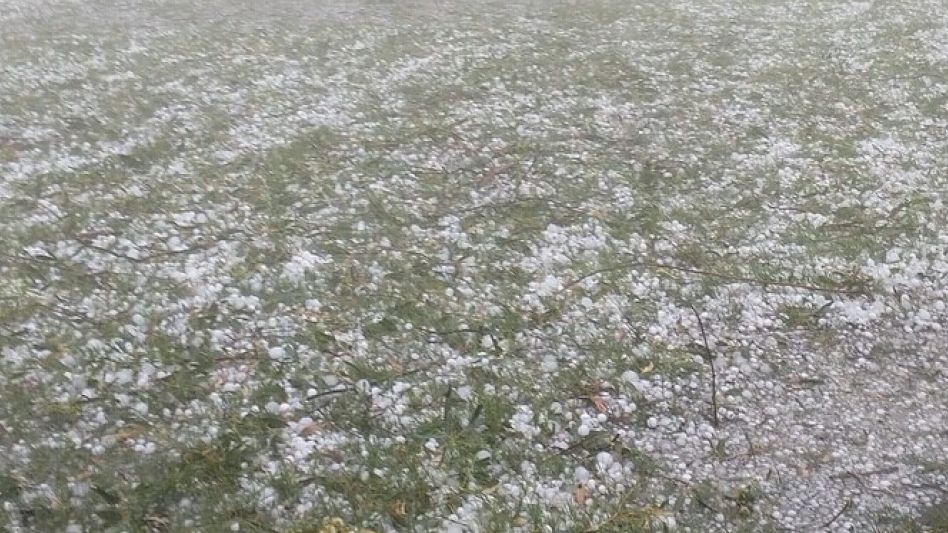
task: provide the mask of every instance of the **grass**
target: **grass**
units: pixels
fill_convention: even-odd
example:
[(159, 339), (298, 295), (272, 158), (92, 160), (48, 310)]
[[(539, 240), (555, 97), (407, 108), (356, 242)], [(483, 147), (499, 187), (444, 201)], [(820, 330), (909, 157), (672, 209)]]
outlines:
[[(479, 527), (485, 531), (663, 531), (676, 524), (700, 530), (767, 531), (777, 527), (775, 488), (747, 475), (725, 487), (714, 479), (675, 482), (680, 459), (646, 447), (669, 437), (648, 423), (654, 416), (697, 427), (708, 424), (708, 369), (695, 355), (691, 305), (707, 313), (718, 355), (757, 354), (774, 339), (809, 346), (815, 354), (854, 339), (849, 326), (871, 330), (900, 316), (892, 282), (936, 317), (943, 227), (943, 141), (916, 125), (935, 116), (945, 91), (916, 78), (943, 72), (922, 39), (862, 52), (833, 44), (833, 35), (860, 38), (848, 14), (816, 1), (791, 18), (766, 1), (731, 7), (704, 0), (669, 6), (601, 0), (579, 7), (562, 2), (487, 7), (352, 2), (365, 16), (347, 17), (342, 6), (321, 5), (325, 20), (290, 2), (279, 15), (239, 2), (212, 5), (140, 0), (148, 14), (121, 24), (122, 9), (107, 12), (115, 27), (99, 26), (96, 11), (49, 2), (50, 20), (0, 19), (0, 326), (0, 525), (12, 529), (91, 531), (415, 531)], [(913, 31), (931, 31), (912, 1), (864, 14), (883, 42), (896, 42), (899, 5)], [(816, 296), (855, 305), (884, 300), (885, 314), (858, 322)], [(917, 284), (869, 268), (902, 249), (893, 271), (920, 271)], [(848, 69), (861, 53), (876, 59), (873, 76)], [(726, 463), (731, 452), (721, 444), (697, 462)], [(746, 384), (729, 384), (728, 405), (740, 405)], [(942, 528), (937, 505), (922, 513), (929, 529)], [(880, 95), (903, 77), (904, 102)], [(911, 520), (890, 509), (893, 524)], [(765, 354), (783, 372), (779, 354)]]

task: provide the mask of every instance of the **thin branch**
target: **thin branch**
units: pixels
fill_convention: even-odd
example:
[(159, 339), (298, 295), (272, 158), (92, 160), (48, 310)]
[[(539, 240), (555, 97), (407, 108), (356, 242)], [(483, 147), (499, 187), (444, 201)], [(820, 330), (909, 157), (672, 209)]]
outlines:
[(711, 395), (712, 417), (712, 423), (714, 427), (718, 427), (719, 421), (717, 395), (717, 387), (716, 370), (714, 364), (714, 358), (710, 346), (703, 321), (700, 314), (694, 306), (689, 304), (695, 315), (700, 329), (705, 351), (705, 358), (710, 368), (711, 382)]
[(721, 273), (684, 267), (669, 265), (665, 265), (654, 263), (640, 263), (634, 266), (645, 266), (655, 268), (663, 268), (698, 275), (716, 278), (735, 283), (744, 283), (763, 286), (777, 286), (791, 288), (795, 288), (819, 292), (854, 295), (865, 295), (866, 291), (862, 289), (850, 289), (839, 287), (823, 287), (814, 285), (755, 278)]
[(313, 395), (307, 397), (308, 401), (322, 397), (354, 391), (357, 390), (353, 387), (345, 387), (343, 388), (338, 388), (330, 389), (323, 391), (317, 393)]
[(821, 529), (826, 529), (830, 526), (844, 514), (852, 505), (852, 500), (847, 500), (841, 509), (828, 521), (821, 526)]
[(703, 507), (717, 514), (724, 514), (718, 508), (707, 501), (700, 493), (697, 486), (687, 481), (658, 472), (655, 474), (661, 478), (665, 479), (684, 486), (689, 489), (694, 497), (696, 502)]
[(729, 283), (743, 283), (765, 287), (771, 286), (801, 289), (816, 292), (835, 294), (867, 296), (867, 290), (860, 288), (856, 289), (841, 287), (830, 287), (768, 279), (764, 279), (685, 267), (646, 261), (641, 261), (597, 269), (582, 275), (564, 286), (564, 290), (569, 288), (595, 275), (634, 268), (666, 269), (691, 274), (719, 279)]

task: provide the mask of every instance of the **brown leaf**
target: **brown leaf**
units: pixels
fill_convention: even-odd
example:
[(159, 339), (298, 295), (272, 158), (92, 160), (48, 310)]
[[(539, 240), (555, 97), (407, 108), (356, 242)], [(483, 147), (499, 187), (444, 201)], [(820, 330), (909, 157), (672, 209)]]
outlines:
[(401, 523), (405, 521), (408, 516), (407, 507), (404, 501), (398, 500), (393, 503), (390, 507), (389, 510), (392, 517), (396, 522)]
[(574, 491), (573, 490), (573, 495), (576, 502), (581, 505), (585, 504), (589, 497), (589, 491), (586, 487), (582, 485), (578, 485)]
[(134, 439), (145, 433), (147, 429), (145, 426), (137, 425), (130, 425), (124, 427), (120, 430), (111, 436), (118, 441), (126, 441), (130, 439)]
[(608, 406), (604, 400), (599, 396), (594, 396), (589, 399), (599, 413), (604, 413), (608, 411)]
[(314, 421), (303, 428), (299, 431), (299, 434), (304, 437), (307, 437), (315, 434), (324, 429), (324, 425), (318, 422)]

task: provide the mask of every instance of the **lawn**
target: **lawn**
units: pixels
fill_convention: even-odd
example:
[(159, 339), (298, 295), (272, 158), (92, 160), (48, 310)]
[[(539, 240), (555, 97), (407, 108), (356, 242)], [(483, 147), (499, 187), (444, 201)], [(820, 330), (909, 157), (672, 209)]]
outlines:
[(274, 0), (0, 0), (0, 529), (15, 531), (547, 532), (712, 531), (946, 531), (948, 524), (948, 8), (941, 1), (491, 0)]

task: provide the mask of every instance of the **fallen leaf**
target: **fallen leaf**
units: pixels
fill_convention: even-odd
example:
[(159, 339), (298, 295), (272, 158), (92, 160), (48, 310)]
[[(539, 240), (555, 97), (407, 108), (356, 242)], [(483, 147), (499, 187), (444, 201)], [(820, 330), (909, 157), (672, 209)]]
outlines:
[(585, 504), (589, 497), (589, 491), (584, 485), (580, 485), (576, 487), (573, 493), (574, 498), (577, 503), (581, 505)]
[(401, 523), (405, 521), (408, 516), (407, 507), (404, 501), (399, 500), (393, 503), (390, 508), (390, 513), (392, 517), (396, 522)]
[(299, 434), (304, 437), (307, 437), (315, 434), (324, 428), (323, 424), (313, 421), (315, 422), (310, 423), (304, 427), (299, 431)]
[(597, 411), (601, 413), (604, 413), (608, 411), (608, 406), (602, 398), (598, 396), (590, 397), (590, 400), (593, 404)]

